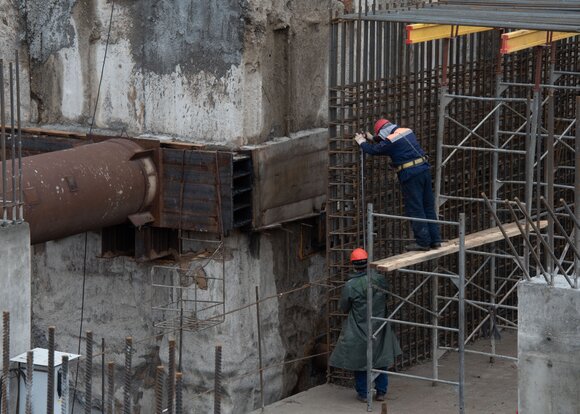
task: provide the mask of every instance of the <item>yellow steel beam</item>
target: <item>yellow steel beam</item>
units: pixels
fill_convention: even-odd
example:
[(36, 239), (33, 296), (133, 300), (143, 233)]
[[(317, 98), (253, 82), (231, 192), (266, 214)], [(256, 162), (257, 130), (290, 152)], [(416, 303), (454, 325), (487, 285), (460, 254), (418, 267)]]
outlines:
[(406, 44), (414, 44), (438, 39), (451, 38), (458, 36), (467, 35), (473, 33), (493, 30), (493, 28), (486, 27), (468, 26), (449, 25), (437, 24), (412, 24), (406, 26), (407, 35)]
[(551, 42), (560, 40), (579, 35), (580, 33), (568, 32), (557, 32), (530, 30), (519, 30), (503, 34), (502, 35), (502, 39), (501, 54), (507, 54), (536, 46), (550, 44)]

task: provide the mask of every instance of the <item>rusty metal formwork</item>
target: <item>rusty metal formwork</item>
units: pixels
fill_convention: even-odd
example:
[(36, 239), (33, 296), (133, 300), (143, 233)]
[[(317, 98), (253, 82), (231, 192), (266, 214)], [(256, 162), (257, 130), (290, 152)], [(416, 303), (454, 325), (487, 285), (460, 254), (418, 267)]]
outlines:
[[(340, 291), (350, 269), (348, 257), (351, 250), (366, 244), (365, 236), (366, 204), (372, 203), (376, 212), (403, 216), (401, 198), (395, 174), (390, 171), (386, 157), (363, 157), (351, 138), (355, 131), (372, 129), (372, 124), (382, 112), (398, 124), (413, 128), (438, 174), (440, 218), (457, 221), (461, 212), (466, 212), (466, 233), (488, 229), (494, 220), (483, 201), (481, 193), (492, 194), (499, 200), (518, 198), (534, 199), (532, 215), (540, 213), (539, 198), (548, 187), (545, 181), (547, 161), (526, 163), (526, 138), (538, 124), (541, 131), (550, 113), (555, 114), (555, 135), (573, 135), (570, 126), (575, 118), (574, 99), (580, 68), (579, 43), (577, 38), (556, 43), (555, 48), (529, 49), (503, 57), (498, 54), (500, 37), (498, 29), (450, 39), (446, 48), (444, 39), (405, 46), (405, 22), (376, 19), (375, 10), (361, 11), (357, 14), (332, 17), (330, 28), (329, 99), (329, 186), (327, 208), (327, 259), (331, 289), (328, 305), (328, 345), (331, 352), (338, 338), (345, 315), (338, 310)], [(513, 306), (515, 302), (514, 260), (500, 255), (508, 248), (501, 242), (488, 249), (489, 255), (469, 255), (465, 266), (474, 278), (464, 294), (472, 300), (489, 303), (499, 297), (490, 292), (490, 271), (497, 276), (497, 283), (506, 283), (504, 304)], [(396, 330), (404, 354), (396, 363), (397, 371), (432, 357), (431, 337), (428, 329), (397, 325)], [(408, 225), (398, 221), (382, 220), (374, 227), (374, 257), (385, 257), (400, 253), (411, 235)], [(554, 146), (557, 170), (551, 196), (571, 199), (574, 153), (567, 150), (565, 143)], [(478, 135), (493, 141), (494, 134), (510, 142), (505, 152), (475, 148), (466, 150), (464, 138), (477, 127)], [(390, 290), (406, 297), (424, 278), (419, 274), (394, 272), (389, 274)], [(480, 323), (489, 315), (488, 310), (472, 306), (466, 308), (466, 330), (472, 340), (487, 329)], [(557, 83), (571, 88), (556, 89), (552, 109), (548, 103), (549, 88), (540, 88), (537, 99), (538, 105), (532, 114), (535, 73), (543, 84)], [(399, 318), (419, 324), (429, 320), (429, 314), (417, 307), (406, 307)], [(431, 310), (433, 286), (425, 283), (414, 296), (415, 303)], [(457, 325), (457, 305), (451, 303), (439, 321), (446, 325)], [(506, 308), (502, 310), (503, 327), (512, 328), (517, 316), (515, 309)], [(453, 297), (456, 288), (448, 280), (437, 287), (439, 297)], [(440, 270), (457, 268), (457, 258), (450, 256), (437, 262)], [(341, 370), (329, 369), (329, 379), (337, 383), (351, 377)], [(439, 333), (441, 345), (453, 347), (458, 339), (453, 334)], [(432, 262), (414, 266), (417, 271), (434, 271)], [(546, 154), (546, 139), (536, 142), (538, 154)], [(513, 101), (496, 109), (498, 94)], [(500, 206), (496, 209), (500, 218), (506, 218), (510, 211)], [(444, 138), (441, 143), (441, 160), (436, 157), (438, 135)], [(458, 235), (448, 228), (443, 235), (446, 240)], [(533, 165), (531, 173), (537, 180), (531, 179), (525, 165)], [(447, 56), (449, 63), (443, 77), (443, 61)], [(495, 253), (492, 270), (486, 262)], [(462, 99), (457, 96), (479, 97), (483, 99)], [(519, 241), (522, 257), (527, 252)], [(444, 99), (443, 94), (455, 95), (452, 99)], [(533, 115), (537, 118), (527, 123), (526, 118)]]

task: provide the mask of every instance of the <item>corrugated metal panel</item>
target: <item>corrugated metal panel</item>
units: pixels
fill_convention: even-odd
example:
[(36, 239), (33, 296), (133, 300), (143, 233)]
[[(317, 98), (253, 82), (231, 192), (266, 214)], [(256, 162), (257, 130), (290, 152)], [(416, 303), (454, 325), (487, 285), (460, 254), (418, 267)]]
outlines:
[(203, 232), (220, 233), (221, 229), (225, 234), (233, 228), (233, 190), (232, 186), (233, 174), (233, 159), (234, 153), (227, 152), (204, 151), (185, 149), (174, 149), (162, 148), (162, 196), (159, 220), (156, 222), (156, 226)]

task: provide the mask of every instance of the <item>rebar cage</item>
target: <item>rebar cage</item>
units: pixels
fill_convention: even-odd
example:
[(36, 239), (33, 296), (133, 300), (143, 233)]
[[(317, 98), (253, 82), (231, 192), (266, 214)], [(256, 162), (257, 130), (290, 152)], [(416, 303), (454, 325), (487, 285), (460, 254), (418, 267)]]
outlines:
[(185, 331), (196, 332), (212, 327), (223, 322), (225, 318), (225, 289), (224, 244), (221, 240), (212, 242), (208, 241), (198, 242), (206, 247), (195, 254), (181, 256), (179, 262), (165, 265), (157, 264), (151, 268), (152, 307), (154, 326), (163, 332), (175, 334)]

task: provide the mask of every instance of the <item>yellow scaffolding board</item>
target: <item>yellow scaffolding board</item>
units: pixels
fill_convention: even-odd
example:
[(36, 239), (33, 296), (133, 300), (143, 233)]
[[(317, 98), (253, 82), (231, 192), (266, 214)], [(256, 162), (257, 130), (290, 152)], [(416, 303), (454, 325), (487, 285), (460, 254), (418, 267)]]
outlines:
[(549, 44), (552, 42), (579, 35), (580, 33), (570, 32), (556, 32), (532, 30), (519, 30), (507, 33), (502, 35), (502, 39), (501, 54), (508, 54), (536, 46), (545, 45)]
[(494, 29), (489, 27), (465, 26), (436, 24), (412, 24), (406, 26), (407, 37), (406, 40), (406, 44), (414, 44), (434, 40), (454, 37), (492, 30)]

